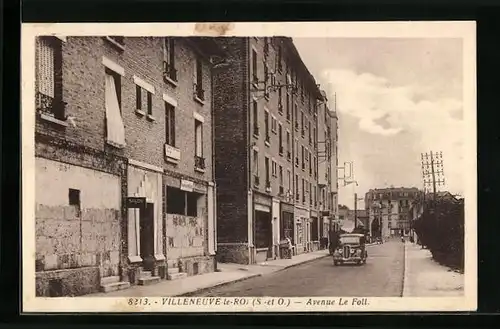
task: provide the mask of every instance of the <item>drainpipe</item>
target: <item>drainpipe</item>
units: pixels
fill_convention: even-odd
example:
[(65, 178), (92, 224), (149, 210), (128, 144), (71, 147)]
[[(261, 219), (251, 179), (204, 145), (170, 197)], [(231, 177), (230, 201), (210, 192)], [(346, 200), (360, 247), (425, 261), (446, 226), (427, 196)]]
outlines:
[[(247, 196), (251, 191), (252, 184), (251, 165), (251, 157), (252, 153), (251, 150), (252, 146), (251, 142), (252, 138), (252, 133), (251, 131), (252, 127), (250, 122), (251, 120), (250, 113), (252, 112), (249, 110), (251, 102), (251, 94), (249, 74), (248, 65), (248, 60), (250, 57), (250, 39), (248, 36), (245, 40), (245, 50), (246, 58), (245, 63), (247, 66), (244, 71), (244, 75), (242, 89), (246, 94), (246, 102), (247, 106), (246, 117), (246, 125), (247, 151), (246, 149), (247, 157), (246, 161), (247, 171), (247, 181), (248, 191)], [(252, 218), (247, 218), (247, 220), (251, 220), (252, 226), (252, 240), (254, 237), (254, 226), (253, 215), (254, 213), (253, 208), (251, 209)], [(254, 243), (250, 240), (250, 236), (247, 234), (249, 256), (250, 256), (250, 245)], [(248, 263), (252, 263), (252, 258), (254, 257), (249, 257), (250, 262)], [(253, 207), (253, 201), (251, 206)], [(248, 206), (248, 200), (247, 203)]]
[(214, 250), (215, 254), (214, 259), (214, 271), (217, 271), (217, 203), (216, 199), (217, 193), (216, 172), (215, 168), (216, 162), (215, 151), (216, 153), (215, 140), (215, 119), (214, 84), (214, 80), (215, 72), (213, 63), (211, 63), (211, 112), (211, 142), (212, 150), (211, 154), (212, 160), (212, 180), (214, 184), (212, 191), (213, 193), (212, 199), (213, 201), (213, 227), (212, 227)]

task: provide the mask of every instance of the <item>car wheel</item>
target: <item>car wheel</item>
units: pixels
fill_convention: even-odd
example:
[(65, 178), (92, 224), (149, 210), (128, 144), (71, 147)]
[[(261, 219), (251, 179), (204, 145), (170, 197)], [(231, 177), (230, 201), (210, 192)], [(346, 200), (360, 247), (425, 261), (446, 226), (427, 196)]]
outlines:
[(338, 262), (336, 261), (333, 262), (334, 266), (338, 266)]

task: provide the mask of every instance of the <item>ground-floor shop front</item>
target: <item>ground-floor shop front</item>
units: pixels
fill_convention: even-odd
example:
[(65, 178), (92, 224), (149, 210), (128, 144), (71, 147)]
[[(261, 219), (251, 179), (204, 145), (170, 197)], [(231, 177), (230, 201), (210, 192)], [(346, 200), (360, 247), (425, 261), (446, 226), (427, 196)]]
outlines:
[(320, 249), (321, 233), (320, 228), (322, 219), (319, 217), (321, 214), (314, 210), (311, 210), (310, 215), (311, 227), (310, 225), (311, 233), (311, 251), (316, 251)]
[(253, 195), (253, 210), (254, 252), (254, 263), (261, 263), (274, 258), (274, 250), (275, 240), (273, 232), (273, 228), (275, 227), (273, 216), (273, 199), (267, 195), (254, 192)]
[(309, 251), (310, 239), (310, 213), (309, 209), (297, 206), (295, 206), (294, 209), (295, 239), (294, 244), (295, 254), (299, 254), (304, 253)]

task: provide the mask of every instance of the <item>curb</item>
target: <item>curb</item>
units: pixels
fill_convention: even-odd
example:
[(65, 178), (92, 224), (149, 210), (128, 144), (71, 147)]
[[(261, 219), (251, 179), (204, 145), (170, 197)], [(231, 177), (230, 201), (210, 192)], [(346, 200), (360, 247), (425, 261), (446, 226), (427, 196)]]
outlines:
[(212, 289), (217, 288), (234, 283), (241, 282), (250, 279), (262, 276), (262, 274), (260, 273), (256, 273), (245, 277), (230, 281), (222, 282), (212, 286), (207, 287), (184, 293), (178, 294), (171, 297), (188, 297), (193, 294), (196, 294), (208, 291)]
[(329, 256), (331, 255), (327, 254), (325, 255), (319, 256), (319, 257), (307, 260), (303, 262), (298, 263), (285, 266), (274, 272), (277, 272), (290, 268), (298, 266), (304, 264), (312, 262)]
[[(193, 294), (196, 294), (208, 291), (212, 289), (235, 283), (244, 281), (250, 279), (263, 276), (264, 274), (260, 273), (256, 273), (239, 279), (230, 281), (222, 282), (212, 286), (203, 288), (188, 292), (179, 294), (171, 297), (188, 297)], [(322, 256), (299, 263), (294, 264), (283, 267), (271, 272), (266, 274), (270, 274), (274, 273), (290, 268), (317, 260), (330, 256), (327, 254)]]
[(409, 278), (409, 269), (408, 250), (408, 246), (405, 242), (404, 249), (404, 259), (403, 280), (403, 286), (402, 290), (401, 297), (407, 297), (410, 295)]

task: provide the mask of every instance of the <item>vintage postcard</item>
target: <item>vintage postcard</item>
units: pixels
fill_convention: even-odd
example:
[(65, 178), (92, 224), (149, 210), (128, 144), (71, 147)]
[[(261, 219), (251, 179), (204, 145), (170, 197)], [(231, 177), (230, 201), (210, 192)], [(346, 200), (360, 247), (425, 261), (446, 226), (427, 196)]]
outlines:
[(22, 312), (298, 312), (474, 311), (477, 307), (476, 56), (475, 22), (284, 22), (260, 23), (22, 24), (22, 166), (23, 200), (22, 235)]

